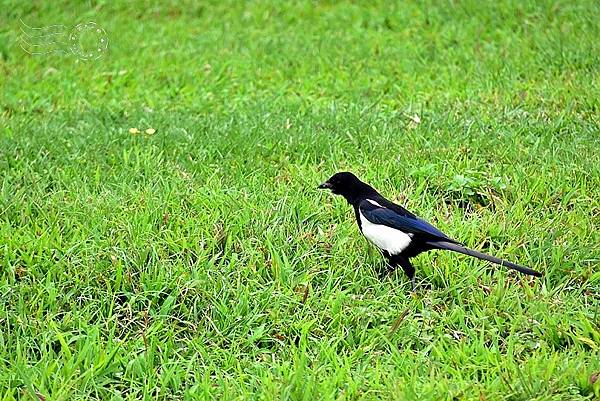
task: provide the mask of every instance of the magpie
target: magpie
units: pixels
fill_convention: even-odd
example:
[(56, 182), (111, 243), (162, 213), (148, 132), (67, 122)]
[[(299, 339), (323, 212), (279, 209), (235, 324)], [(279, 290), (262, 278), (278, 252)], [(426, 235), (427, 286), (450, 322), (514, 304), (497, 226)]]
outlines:
[(411, 280), (413, 292), (416, 288), (415, 279), (415, 270), (410, 259), (424, 252), (432, 250), (449, 250), (511, 268), (525, 274), (540, 277), (541, 273), (526, 267), (474, 250), (468, 248), (461, 243), (451, 238), (429, 223), (400, 206), (386, 199), (371, 186), (363, 182), (350, 172), (338, 172), (317, 188), (322, 189), (328, 189), (334, 194), (343, 196), (349, 204), (353, 207), (357, 223), (362, 234), (379, 249), (387, 260), (391, 270), (400, 266)]

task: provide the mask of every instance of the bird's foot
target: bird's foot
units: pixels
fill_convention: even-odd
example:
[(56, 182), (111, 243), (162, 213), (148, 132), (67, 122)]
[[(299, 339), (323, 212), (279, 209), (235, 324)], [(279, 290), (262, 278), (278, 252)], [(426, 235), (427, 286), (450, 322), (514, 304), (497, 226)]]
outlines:
[(395, 269), (391, 267), (387, 266), (380, 270), (379, 274), (379, 278), (380, 280), (384, 280), (390, 275), (394, 272)]
[(411, 279), (412, 289), (412, 293), (416, 293), (416, 282), (415, 277), (412, 277)]

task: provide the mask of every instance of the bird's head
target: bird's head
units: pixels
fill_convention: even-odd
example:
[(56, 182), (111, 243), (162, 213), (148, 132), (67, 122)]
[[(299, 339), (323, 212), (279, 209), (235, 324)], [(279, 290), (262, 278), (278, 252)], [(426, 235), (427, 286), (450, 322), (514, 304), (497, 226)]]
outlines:
[(329, 189), (334, 194), (343, 196), (349, 203), (353, 203), (370, 195), (378, 193), (373, 188), (359, 179), (353, 174), (349, 172), (338, 172), (332, 176), (318, 187), (320, 189)]

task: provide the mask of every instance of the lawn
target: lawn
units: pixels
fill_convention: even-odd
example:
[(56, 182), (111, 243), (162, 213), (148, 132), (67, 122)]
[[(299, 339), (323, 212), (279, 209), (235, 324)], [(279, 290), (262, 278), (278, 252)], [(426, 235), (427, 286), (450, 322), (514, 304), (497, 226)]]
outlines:
[[(600, 400), (600, 194), (600, 5), (596, 0), (564, 1), (317, 2), (1, 1), (0, 6), (0, 398), (4, 400), (171, 400), (175, 399), (340, 400)], [(544, 272), (538, 280), (454, 253), (434, 252), (416, 257), (418, 291), (413, 294), (402, 271), (380, 280), (383, 258), (360, 234), (346, 201), (316, 190), (317, 185), (340, 170), (350, 170), (388, 196), (467, 245)], [(22, 49), (23, 29), (61, 24), (68, 30), (82, 22), (94, 22), (105, 30), (109, 48), (99, 58), (84, 60), (71, 52), (30, 53)], [(89, 34), (79, 42), (83, 48), (95, 44)]]

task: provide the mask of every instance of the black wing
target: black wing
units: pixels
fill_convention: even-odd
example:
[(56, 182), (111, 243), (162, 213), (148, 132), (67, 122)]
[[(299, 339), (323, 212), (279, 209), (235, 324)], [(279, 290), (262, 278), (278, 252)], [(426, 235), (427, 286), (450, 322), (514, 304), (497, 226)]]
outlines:
[(360, 202), (359, 209), (362, 215), (373, 224), (379, 224), (394, 228), (403, 232), (422, 235), (430, 239), (444, 240), (451, 242), (455, 242), (438, 229), (429, 223), (413, 215), (401, 215), (393, 210), (375, 205), (368, 200)]

